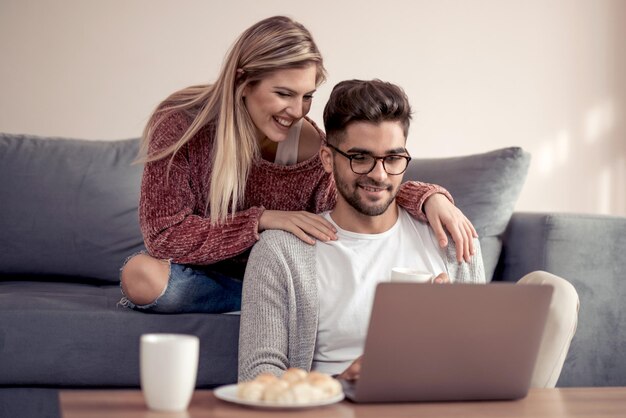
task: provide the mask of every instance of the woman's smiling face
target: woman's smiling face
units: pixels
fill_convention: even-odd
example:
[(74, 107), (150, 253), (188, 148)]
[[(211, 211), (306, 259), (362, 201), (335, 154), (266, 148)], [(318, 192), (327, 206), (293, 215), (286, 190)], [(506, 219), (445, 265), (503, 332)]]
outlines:
[(286, 139), (291, 126), (300, 120), (309, 112), (316, 87), (316, 66), (312, 64), (302, 68), (298, 68), (278, 70), (274, 72), (254, 85), (245, 87), (243, 96), (245, 100), (245, 105), (257, 130), (257, 140), (262, 141), (265, 137), (275, 142), (280, 142)]

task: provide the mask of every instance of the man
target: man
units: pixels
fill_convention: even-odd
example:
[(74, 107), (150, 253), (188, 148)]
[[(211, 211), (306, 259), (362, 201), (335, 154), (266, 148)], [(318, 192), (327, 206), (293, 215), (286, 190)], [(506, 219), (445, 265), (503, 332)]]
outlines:
[[(352, 80), (339, 83), (334, 89), (324, 111), (327, 142), (319, 152), (325, 171), (333, 174), (338, 193), (335, 209), (322, 215), (337, 227), (338, 240), (309, 247), (291, 234), (280, 231), (265, 231), (252, 251), (244, 280), (239, 351), (239, 380), (248, 380), (263, 372), (280, 374), (289, 367), (312, 369), (350, 379), (357, 379), (376, 283), (390, 280), (392, 267), (408, 267), (431, 272), (438, 282), (485, 283), (480, 245), (475, 241), (476, 254), (471, 262), (458, 264), (452, 245), (441, 249), (429, 228), (411, 217), (395, 203), (395, 197), (410, 159), (405, 146), (411, 117), (410, 105), (404, 92), (397, 86), (377, 80), (367, 81)], [(575, 327), (577, 297), (570, 284), (544, 272), (538, 277), (522, 280), (546, 282), (555, 285), (555, 299), (565, 298), (569, 305), (564, 309), (559, 301), (558, 309), (574, 313), (556, 324), (558, 338), (542, 346), (533, 386), (555, 386)]]

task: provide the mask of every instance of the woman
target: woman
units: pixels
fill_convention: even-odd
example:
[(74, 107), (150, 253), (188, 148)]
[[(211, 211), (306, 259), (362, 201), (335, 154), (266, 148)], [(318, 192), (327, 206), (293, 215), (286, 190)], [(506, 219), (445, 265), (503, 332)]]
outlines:
[[(121, 284), (123, 294), (122, 305), (139, 310), (165, 313), (234, 311), (240, 308), (241, 284), (247, 253), (264, 229), (278, 229), (289, 231), (312, 245), (318, 240), (336, 239), (334, 227), (317, 214), (334, 206), (336, 190), (330, 176), (324, 172), (318, 153), (325, 134), (307, 117), (315, 90), (325, 79), (323, 60), (309, 32), (300, 24), (288, 18), (279, 16), (258, 22), (243, 33), (232, 47), (216, 82), (211, 85), (193, 86), (175, 93), (160, 104), (147, 125), (142, 144), (145, 165), (140, 198), (140, 223), (148, 252), (132, 256), (122, 269)], [(397, 201), (415, 217), (425, 219), (422, 209), (423, 203), (427, 215), (444, 245), (446, 239), (440, 224), (445, 224), (456, 241), (459, 254), (468, 258), (471, 252), (471, 236), (476, 234), (470, 222), (441, 193), (448, 193), (438, 186), (414, 182), (403, 184)]]

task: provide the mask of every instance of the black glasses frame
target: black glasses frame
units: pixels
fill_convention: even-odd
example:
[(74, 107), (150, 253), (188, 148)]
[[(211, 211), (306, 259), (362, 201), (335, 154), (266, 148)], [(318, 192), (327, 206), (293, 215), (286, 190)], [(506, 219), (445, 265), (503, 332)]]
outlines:
[[(412, 157), (407, 155), (393, 154), (385, 156), (376, 156), (369, 154), (358, 153), (354, 154), (348, 154), (344, 152), (335, 146), (327, 142), (326, 141), (326, 145), (339, 153), (350, 161), (350, 167), (352, 171), (356, 174), (363, 175), (368, 174), (373, 171), (379, 159), (382, 161), (383, 168), (388, 175), (400, 175), (404, 173), (407, 169)], [(362, 172), (358, 172), (354, 170), (353, 163), (353, 159), (361, 156), (365, 156), (369, 157), (373, 159), (373, 163), (371, 167), (368, 171)], [(386, 165), (387, 158), (397, 158), (400, 157), (406, 159), (406, 165), (404, 169), (398, 173), (391, 173), (387, 170)]]

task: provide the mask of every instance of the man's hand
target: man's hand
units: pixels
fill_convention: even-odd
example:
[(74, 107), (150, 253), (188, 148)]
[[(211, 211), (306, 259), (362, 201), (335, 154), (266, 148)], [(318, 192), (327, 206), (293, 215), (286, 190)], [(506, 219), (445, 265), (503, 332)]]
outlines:
[(479, 237), (470, 220), (442, 194), (434, 194), (427, 199), (424, 205), (424, 209), (427, 218), (438, 240), (440, 247), (444, 247), (449, 244), (443, 225), (448, 231), (456, 244), (457, 261), (460, 262), (464, 260), (468, 262), (475, 253), (473, 242), (473, 238)]
[(358, 380), (360, 376), (362, 355), (360, 356), (343, 372), (336, 378), (349, 381), (354, 381)]
[(304, 211), (289, 211), (265, 210), (260, 217), (258, 226), (259, 232), (270, 229), (284, 230), (290, 232), (306, 243), (313, 245), (315, 242), (314, 238), (324, 242), (337, 239), (336, 230), (330, 222), (321, 216)]
[(448, 276), (445, 272), (443, 272), (441, 273), (433, 279), (433, 283), (440, 284), (446, 283), (450, 283), (450, 280)]

